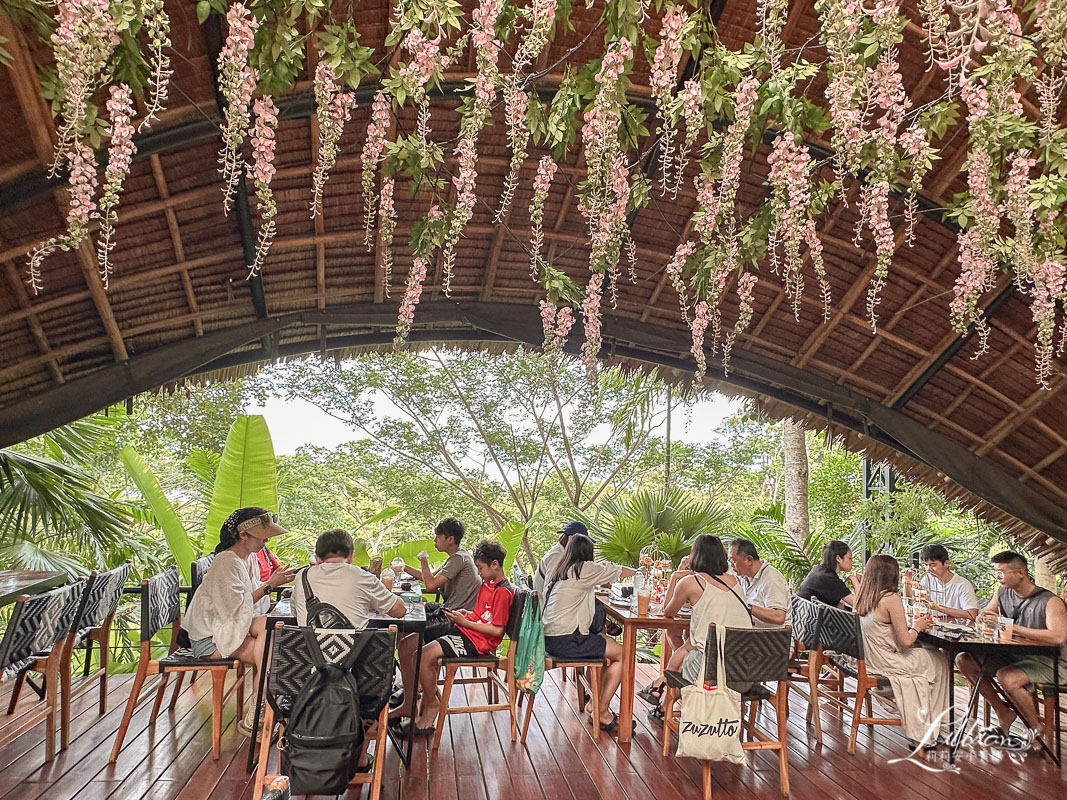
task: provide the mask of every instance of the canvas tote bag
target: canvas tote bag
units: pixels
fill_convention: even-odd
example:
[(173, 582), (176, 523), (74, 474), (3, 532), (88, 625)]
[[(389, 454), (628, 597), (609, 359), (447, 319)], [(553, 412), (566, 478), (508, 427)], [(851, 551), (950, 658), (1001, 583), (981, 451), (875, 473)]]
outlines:
[(725, 761), (737, 764), (745, 763), (745, 754), (740, 742), (741, 712), (740, 694), (727, 687), (723, 656), (724, 650), (725, 628), (717, 625), (717, 686), (710, 689), (704, 689), (705, 665), (702, 661), (697, 685), (684, 687), (681, 691), (681, 714), (676, 755), (712, 761)]

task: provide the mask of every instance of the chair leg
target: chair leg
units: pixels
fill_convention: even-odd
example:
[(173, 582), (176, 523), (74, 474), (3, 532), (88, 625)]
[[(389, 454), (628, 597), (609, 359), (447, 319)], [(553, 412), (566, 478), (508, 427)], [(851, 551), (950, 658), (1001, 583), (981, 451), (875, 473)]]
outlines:
[(1058, 694), (1054, 693), (1046, 693), (1043, 699), (1044, 731), (1043, 737), (1047, 745), (1051, 748), (1055, 747), (1056, 738), (1053, 737), (1059, 737), (1059, 732), (1056, 728), (1055, 717), (1055, 706), (1059, 700)]
[(165, 672), (161, 676), (160, 683), (157, 690), (151, 713), (151, 718), (154, 720), (157, 716), (162, 705), (162, 702), (164, 698), (166, 687), (168, 683), (170, 674)]
[(506, 670), (506, 678), (508, 699), (511, 721), (511, 739), (513, 743), (518, 740), (518, 723), (516, 703), (516, 691), (517, 689), (514, 676), (514, 670), (510, 664)]
[(445, 670), (445, 681), (441, 695), (440, 708), (437, 719), (432, 748), (436, 752), (439, 748), (446, 716), (448, 712), (448, 704), (450, 696), (455, 680), (457, 668), (455, 665), (446, 665)]
[(142, 688), (147, 676), (148, 662), (142, 659), (138, 666), (138, 670), (135, 676), (122, 721), (116, 734), (115, 742), (108, 763), (113, 764), (117, 761), (121, 748)]
[(60, 653), (53, 652), (45, 660), (45, 699), (47, 711), (46, 724), (46, 762), (51, 762), (55, 756), (56, 722), (57, 712), (61, 703), (60, 690), (59, 665), (61, 661)]
[(670, 686), (666, 686), (663, 698), (664, 721), (662, 732), (662, 755), (665, 756), (669, 755), (669, 751), (671, 735), (671, 723), (677, 690)]
[(263, 792), (272, 737), (274, 720), (273, 709), (269, 703), (264, 703), (263, 724), (263, 732), (260, 738), (260, 751), (255, 776), (255, 783), (253, 793), (253, 800), (260, 800)]
[(711, 762), (707, 760), (702, 760), (702, 790), (703, 800), (712, 800)]
[(591, 678), (591, 687), (590, 692), (592, 695), (591, 701), (593, 722), (593, 737), (595, 741), (599, 741), (600, 735), (600, 716), (601, 712), (600, 705), (600, 690), (601, 666), (595, 666), (588, 669), (588, 673)]
[(168, 706), (169, 711), (173, 712), (176, 708), (178, 700), (183, 684), (185, 674), (184, 672), (180, 672), (176, 675), (174, 687), (169, 705)]
[(782, 796), (788, 796), (789, 792), (787, 733), (789, 702), (788, 704), (789, 687), (789, 682), (780, 682), (774, 704), (777, 712), (777, 728), (779, 748), (780, 788)]
[(9, 715), (13, 714), (19, 698), (21, 690), (26, 680), (26, 669), (17, 674), (8, 707), (7, 714)]
[(526, 742), (528, 729), (533, 715), (533, 710), (536, 694), (530, 694), (527, 703), (526, 711), (522, 729), (520, 741), (524, 744)]
[[(85, 652), (83, 668), (83, 678), (87, 678), (91, 671), (91, 662), (93, 639), (87, 638), (85, 641)], [(101, 647), (102, 653), (105, 648)]]
[[(873, 698), (871, 694), (868, 694), (865, 701), (866, 711), (866, 715), (869, 719), (874, 717), (873, 708)], [(873, 723), (868, 723), (868, 730), (872, 735), (874, 731), (874, 727)]]
[[(226, 671), (214, 669), (211, 671), (212, 685), (212, 756), (214, 760), (219, 760), (221, 749), (221, 725), (223, 706)], [(254, 730), (252, 736), (257, 735)]]
[(856, 742), (864, 701), (867, 697), (868, 691), (868, 687), (862, 683), (858, 683), (857, 688), (849, 741), (847, 752), (851, 755), (855, 753)]
[(73, 635), (71, 635), (62, 649), (59, 664), (61, 718), (60, 723), (60, 750), (65, 751), (69, 745), (70, 714), (72, 669)]
[[(99, 644), (100, 653), (99, 662), (99, 711), (100, 715), (106, 714), (107, 708), (108, 682), (109, 657), (110, 653), (109, 643), (110, 637), (110, 623), (103, 630), (103, 637)], [(87, 664), (88, 662), (88, 652), (87, 654)]]
[(237, 706), (237, 713), (239, 718), (243, 717), (245, 702), (245, 666), (242, 662), (236, 670), (237, 676), (236, 698)]
[(821, 661), (817, 651), (809, 657), (809, 700), (811, 713), (814, 724), (817, 744), (822, 745), (822, 736), (819, 691), (819, 677), (821, 673)]
[(574, 680), (577, 696), (579, 714), (585, 711), (587, 700), (584, 682), (582, 681), (576, 667)]
[(388, 723), (388, 707), (386, 706), (382, 711), (379, 717), (375, 751), (375, 758), (369, 800), (379, 800), (380, 796), (386, 757), (386, 734)]

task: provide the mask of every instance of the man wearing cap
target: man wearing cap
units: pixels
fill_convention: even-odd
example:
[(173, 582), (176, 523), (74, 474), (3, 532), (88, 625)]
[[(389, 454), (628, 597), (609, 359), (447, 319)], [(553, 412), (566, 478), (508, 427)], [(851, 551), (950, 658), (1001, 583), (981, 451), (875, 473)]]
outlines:
[(566, 523), (559, 531), (559, 541), (544, 554), (533, 577), (533, 585), (534, 591), (543, 596), (544, 586), (547, 578), (554, 570), (558, 564), (571, 537), (575, 534), (589, 535), (587, 527), (582, 521), (573, 520)]

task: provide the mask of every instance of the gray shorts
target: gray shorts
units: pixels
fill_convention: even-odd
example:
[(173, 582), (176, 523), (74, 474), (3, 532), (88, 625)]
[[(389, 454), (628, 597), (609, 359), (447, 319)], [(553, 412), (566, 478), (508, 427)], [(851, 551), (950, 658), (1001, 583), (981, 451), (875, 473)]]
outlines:
[(205, 638), (191, 641), (190, 649), (195, 657), (200, 658), (206, 658), (212, 655), (217, 649), (212, 637)]
[[(1054, 665), (1052, 656), (1037, 655), (1024, 657), (1005, 656), (991, 656), (987, 662), (987, 674), (992, 674), (1001, 668), (1012, 667), (1022, 670), (1027, 676), (1032, 684), (1050, 684), (1054, 682)], [(1060, 668), (1060, 682), (1064, 680), (1066, 666), (1061, 659)]]

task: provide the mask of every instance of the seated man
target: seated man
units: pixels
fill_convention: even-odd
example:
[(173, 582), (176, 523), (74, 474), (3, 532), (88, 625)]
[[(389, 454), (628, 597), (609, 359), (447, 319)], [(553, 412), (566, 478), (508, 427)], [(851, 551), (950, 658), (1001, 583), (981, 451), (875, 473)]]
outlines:
[[(919, 581), (929, 597), (931, 608), (942, 613), (951, 618), (973, 620), (978, 616), (978, 602), (973, 586), (970, 581), (950, 569), (949, 555), (945, 547), (939, 544), (930, 544), (923, 548), (920, 555), (926, 566), (926, 572)], [(915, 575), (915, 570), (909, 569), (904, 572), (904, 597), (910, 597), (914, 594), (912, 585)]]
[[(1014, 621), (1013, 636), (1023, 641), (1059, 646), (1061, 664), (1067, 657), (1067, 612), (1063, 600), (1047, 590), (1036, 586), (1029, 573), (1026, 558), (1012, 551), (1004, 551), (992, 556), (992, 561), (1000, 587), (991, 601), (979, 614), (980, 619), (987, 615), (1011, 617)], [(1028, 689), (1029, 684), (1051, 683), (1054, 677), (1052, 656), (1015, 654), (992, 655), (986, 663), (986, 675), (994, 673), (1001, 687), (1023, 715), (1026, 724), (1035, 731), (1040, 729), (1040, 722)], [(1003, 701), (986, 676), (978, 688), (997, 715), (999, 726), (985, 729), (985, 733), (999, 737), (1000, 741), (1018, 750), (1025, 746), (1024, 740), (1009, 733), (1011, 726), (1017, 718), (1017, 712)], [(958, 658), (958, 666), (972, 684), (979, 678), (979, 665), (969, 654), (963, 653)]]
[(512, 590), (506, 579), (503, 566), (506, 555), (506, 549), (497, 541), (484, 539), (476, 547), (473, 555), (481, 583), (475, 602), (471, 608), (446, 609), (444, 613), (450, 622), (450, 629), (425, 645), (423, 649), (419, 680), (422, 691), (422, 702), (418, 716), (415, 721), (415, 733), (422, 735), (432, 735), (436, 718), (440, 710), (440, 702), (437, 691), (437, 681), (441, 658), (483, 655), (495, 652), (503, 638), (509, 619), (512, 601)]
[(370, 616), (385, 614), (399, 619), (406, 614), (405, 603), (384, 586), (379, 579), (368, 571), (352, 564), (354, 545), (351, 535), (343, 529), (331, 529), (318, 537), (315, 548), (317, 563), (302, 570), (295, 582), (292, 597), (292, 606), (299, 625), (307, 625), (307, 599), (305, 589), (305, 579), (317, 600), (331, 606), (345, 616), (355, 629), (365, 629)]
[(737, 538), (732, 540), (730, 547), (730, 560), (733, 571), (739, 578), (749, 605), (749, 610), (755, 627), (773, 627), (791, 624), (791, 607), (789, 586), (782, 573), (770, 564), (759, 559), (757, 548), (750, 539)]
[[(445, 554), (448, 558), (436, 572), (430, 565), (426, 551), (419, 554), (420, 567), (405, 566), (405, 571), (421, 581), (426, 592), (441, 591), (442, 607), (449, 609), (473, 608), (481, 585), (473, 558), (460, 546), (465, 534), (465, 526), (457, 519), (450, 517), (438, 522), (434, 529), (434, 546), (437, 551)], [(418, 639), (417, 634), (409, 634), (400, 638), (398, 645), (398, 656), (401, 669), (403, 689), (402, 697), (394, 699), (392, 717), (405, 716), (409, 709), (412, 697), (410, 693), (417, 690), (415, 671), (415, 657)], [(429, 641), (445, 634), (452, 624), (441, 615), (431, 611), (432, 607), (428, 606), (428, 623), (423, 640)]]
[(542, 558), (533, 576), (533, 590), (542, 596), (547, 578), (553, 573), (563, 554), (570, 539), (574, 534), (589, 535), (587, 527), (584, 523), (576, 520), (568, 521), (558, 532), (559, 536), (558, 542), (547, 551)]

